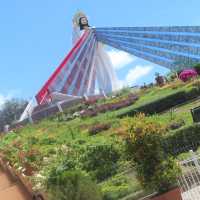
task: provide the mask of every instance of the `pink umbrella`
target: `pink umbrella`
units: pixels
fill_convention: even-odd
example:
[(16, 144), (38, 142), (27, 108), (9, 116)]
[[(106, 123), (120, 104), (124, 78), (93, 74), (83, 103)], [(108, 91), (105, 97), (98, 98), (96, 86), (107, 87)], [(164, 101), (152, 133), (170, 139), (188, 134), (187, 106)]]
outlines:
[(182, 71), (179, 75), (179, 79), (180, 79), (185, 82), (192, 78), (194, 78), (198, 76), (198, 74), (195, 69), (186, 69)]

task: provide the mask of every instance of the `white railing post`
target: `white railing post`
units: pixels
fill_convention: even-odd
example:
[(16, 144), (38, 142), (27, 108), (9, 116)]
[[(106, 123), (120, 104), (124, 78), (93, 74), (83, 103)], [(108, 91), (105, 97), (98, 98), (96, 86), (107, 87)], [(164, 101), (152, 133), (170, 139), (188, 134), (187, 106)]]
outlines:
[(58, 102), (56, 103), (58, 108), (59, 112), (63, 113), (64, 112), (61, 106), (61, 104), (62, 103)]
[(189, 159), (185, 160), (180, 162), (182, 170), (182, 175), (179, 177), (178, 182), (181, 189), (181, 195), (183, 200), (199, 200), (200, 198), (200, 170), (199, 155), (194, 152), (192, 151), (194, 150), (191, 150), (189, 151), (190, 155)]
[(193, 162), (194, 162), (195, 166), (197, 169), (200, 175), (200, 165), (198, 161), (198, 156), (196, 154), (193, 150), (190, 150), (190, 154)]
[(32, 117), (32, 115), (28, 112), (27, 112), (29, 123), (33, 124), (34, 123)]
[(35, 107), (35, 100), (33, 97), (29, 102), (24, 111), (21, 115), (19, 120), (17, 121), (20, 122), (28, 118), (28, 119), (31, 123), (32, 119), (31, 116), (33, 111)]

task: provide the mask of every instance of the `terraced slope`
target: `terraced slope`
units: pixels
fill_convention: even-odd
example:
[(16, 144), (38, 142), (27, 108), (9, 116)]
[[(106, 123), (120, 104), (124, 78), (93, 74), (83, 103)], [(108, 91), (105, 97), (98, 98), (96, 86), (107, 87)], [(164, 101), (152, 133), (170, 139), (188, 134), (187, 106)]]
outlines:
[[(143, 191), (141, 186), (136, 177), (135, 170), (126, 154), (126, 150), (123, 137), (124, 129), (125, 131), (130, 120), (136, 120), (132, 116), (120, 118), (118, 116), (124, 113), (131, 112), (138, 108), (151, 105), (155, 105), (159, 109), (158, 103), (161, 105), (169, 104), (169, 108), (160, 112), (145, 115), (148, 120), (155, 121), (166, 127), (171, 134), (171, 127), (178, 126), (175, 131), (189, 126), (193, 126), (193, 122), (190, 109), (200, 105), (199, 100), (199, 92), (196, 97), (192, 91), (200, 91), (200, 80), (195, 80), (187, 83), (177, 82), (170, 83), (162, 88), (158, 87), (147, 88), (140, 91), (128, 90), (122, 92), (114, 97), (100, 100), (92, 104), (80, 104), (65, 110), (64, 113), (59, 113), (33, 124), (28, 124), (15, 130), (0, 138), (0, 152), (9, 163), (16, 171), (25, 175), (27, 180), (31, 182), (36, 190), (43, 191), (46, 195), (55, 191), (47, 190), (47, 184), (51, 184), (53, 179), (59, 171), (81, 170), (81, 171), (90, 175), (97, 184), (103, 195), (103, 200), (119, 200), (131, 196), (131, 200), (135, 200), (149, 193), (149, 191)], [(8, 195), (10, 195), (14, 192), (21, 194), (19, 185), (13, 180), (6, 179), (7, 174), (2, 177), (2, 191), (11, 190)], [(195, 98), (189, 99), (191, 101), (185, 101), (178, 104), (176, 100), (177, 94), (183, 91)], [(130, 95), (135, 94), (140, 98), (127, 107), (126, 102)], [(79, 110), (96, 111), (93, 116), (80, 116)], [(171, 94), (176, 99), (170, 105), (171, 101), (166, 101)], [(118, 109), (108, 109), (117, 105), (120, 101), (120, 106), (126, 104)], [(108, 108), (105, 113), (101, 111), (104, 107)], [(14, 200), (16, 199), (8, 197), (2, 199), (10, 199)], [(0, 178), (0, 192), (1, 190), (1, 176)], [(4, 178), (7, 180), (4, 186)], [(23, 199), (23, 197), (18, 197), (19, 200)]]

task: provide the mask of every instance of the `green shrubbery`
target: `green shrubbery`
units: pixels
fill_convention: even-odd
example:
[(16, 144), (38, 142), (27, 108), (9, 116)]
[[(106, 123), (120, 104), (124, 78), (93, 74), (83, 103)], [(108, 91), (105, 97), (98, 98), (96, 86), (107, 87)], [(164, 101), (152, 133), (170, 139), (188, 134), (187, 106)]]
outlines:
[(162, 146), (163, 136), (165, 132), (165, 128), (164, 128), (158, 123), (150, 121), (142, 114), (140, 114), (131, 122), (128, 128), (128, 135), (126, 139), (127, 149), (128, 152), (134, 162), (138, 177), (139, 180), (144, 187), (144, 188), (149, 189), (154, 191), (165, 192), (169, 190), (176, 183), (176, 179), (178, 175), (179, 169), (176, 163), (173, 159), (169, 157), (165, 154)]
[(135, 181), (129, 178), (128, 179), (128, 175), (117, 175), (113, 177), (106, 182), (105, 181), (102, 185), (101, 183), (101, 188), (103, 195), (103, 200), (117, 200), (132, 193), (141, 189), (141, 187), (138, 182), (133, 182)]
[(56, 200), (54, 199), (63, 200), (102, 200), (102, 197), (98, 187), (97, 186), (89, 177), (82, 172), (80, 171), (61, 171), (63, 170), (57, 171), (56, 169), (52, 169), (52, 170), (48, 179), (47, 182), (48, 199), (51, 200)]
[(107, 123), (102, 124), (104, 123), (99, 123), (97, 124), (96, 124), (90, 127), (88, 131), (89, 133), (89, 135), (95, 135), (103, 131), (105, 131), (111, 128), (111, 124)]
[(200, 91), (198, 88), (194, 88), (187, 91), (180, 91), (175, 93), (159, 99), (149, 103), (145, 104), (134, 109), (130, 111), (120, 114), (119, 117), (129, 116), (133, 116), (137, 113), (153, 114), (162, 112), (173, 107), (185, 102), (194, 98), (198, 97), (200, 95)]
[(156, 170), (153, 178), (152, 179), (152, 184), (153, 188), (161, 193), (167, 192), (170, 189), (175, 186), (176, 186), (177, 182), (177, 177), (181, 174), (181, 170), (179, 167), (177, 162), (171, 157), (169, 157), (162, 161), (156, 168)]
[(194, 67), (194, 68), (200, 76), (200, 64), (196, 64)]
[(180, 128), (185, 125), (185, 121), (182, 119), (174, 119), (167, 125), (167, 129), (170, 130), (175, 130)]
[[(165, 139), (163, 143), (163, 147), (165, 151), (165, 152), (169, 153), (173, 155), (176, 155), (183, 152), (188, 151), (193, 148), (197, 148), (200, 144), (200, 124), (192, 124), (194, 125), (187, 126), (182, 128), (175, 131), (171, 131), (168, 135), (165, 136)], [(194, 150), (196, 149), (192, 149)]]
[(120, 153), (119, 152), (113, 145), (106, 144), (104, 145), (94, 146), (88, 147), (87, 151), (84, 157), (83, 158), (83, 169), (90, 173), (92, 177), (93, 177), (99, 181), (102, 181), (111, 176), (115, 174), (116, 174), (118, 166), (118, 161), (120, 157)]

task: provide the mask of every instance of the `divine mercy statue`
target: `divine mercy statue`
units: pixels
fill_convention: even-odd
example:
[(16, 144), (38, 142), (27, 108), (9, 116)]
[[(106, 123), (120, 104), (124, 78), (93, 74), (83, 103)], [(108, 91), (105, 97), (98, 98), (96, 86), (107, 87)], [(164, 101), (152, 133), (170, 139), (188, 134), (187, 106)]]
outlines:
[(97, 91), (101, 94), (107, 95), (118, 89), (119, 81), (118, 81), (113, 67), (104, 45), (108, 45), (115, 48), (129, 53), (135, 56), (167, 68), (171, 70), (179, 70), (200, 62), (200, 47), (195, 45), (200, 44), (200, 26), (171, 26), (165, 27), (161, 26), (153, 27), (109, 27), (95, 28), (90, 26), (86, 15), (82, 12), (77, 12), (73, 18), (73, 48), (67, 55), (39, 92), (37, 93), (36, 98), (38, 104), (47, 104), (51, 98), (53, 93), (71, 96), (76, 97), (91, 96), (95, 95)]
[[(100, 93), (107, 94), (108, 94), (118, 89), (118, 84), (117, 77), (115, 72), (111, 61), (110, 58), (107, 53), (104, 46), (101, 42), (97, 42), (95, 50), (94, 49), (95, 54), (93, 58), (93, 68), (95, 71), (98, 86)], [(74, 16), (73, 21), (73, 45), (75, 45), (75, 44), (80, 37), (87, 31), (87, 32), (94, 31), (94, 29), (89, 26), (89, 23), (86, 15), (83, 12), (79, 12)], [(93, 84), (95, 84), (94, 81)]]

